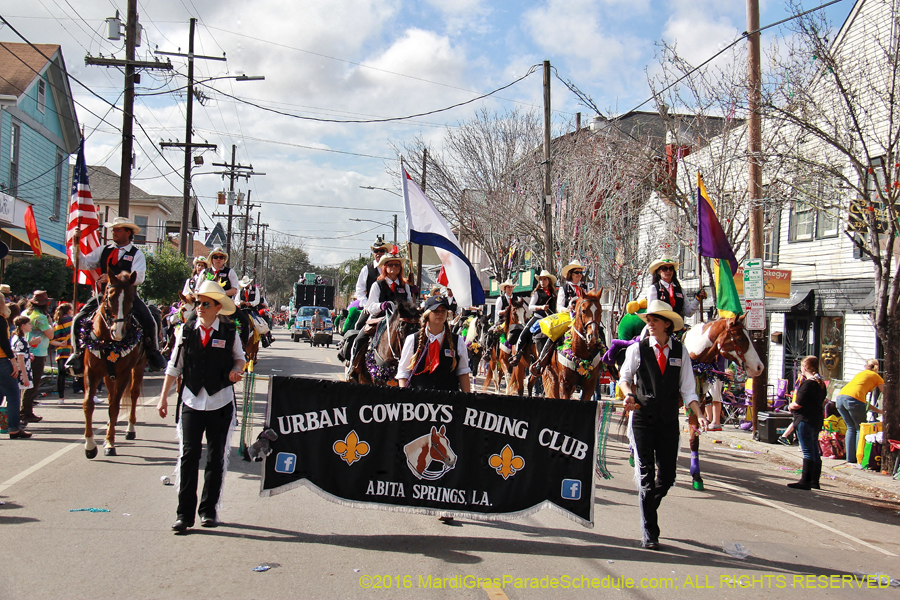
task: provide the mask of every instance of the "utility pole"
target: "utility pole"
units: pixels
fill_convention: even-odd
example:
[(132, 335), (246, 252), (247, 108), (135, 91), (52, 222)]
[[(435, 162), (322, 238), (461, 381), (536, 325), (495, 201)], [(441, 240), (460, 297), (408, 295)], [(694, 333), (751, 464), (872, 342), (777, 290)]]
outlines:
[(248, 190), (247, 194), (246, 209), (243, 232), (243, 242), (242, 267), (245, 273), (247, 269), (246, 267), (248, 240), (248, 230), (251, 208), (257, 207), (260, 205), (254, 205), (250, 203), (250, 196), (251, 190)]
[(543, 190), (544, 200), (544, 224), (545, 268), (552, 272), (553, 268), (552, 213), (551, 194), (551, 167), (550, 156), (551, 134), (550, 126), (551, 114), (551, 107), (550, 84), (551, 80), (550, 61), (546, 59), (543, 64), (544, 127), (544, 159), (545, 173)]
[(393, 244), (396, 245), (398, 244), (398, 238), (397, 234), (398, 224), (398, 215), (394, 213), (393, 218)]
[(256, 226), (256, 232), (254, 248), (254, 276), (256, 276), (258, 272), (258, 262), (259, 252), (258, 248), (261, 246), (260, 241), (260, 229), (261, 213), (258, 212), (258, 216)]
[[(135, 72), (136, 68), (168, 70), (172, 69), (171, 63), (135, 61), (136, 48), (139, 44), (138, 35), (139, 29), (137, 7), (137, 0), (128, 0), (125, 30), (125, 60), (101, 58), (85, 56), (85, 64), (89, 66), (124, 67), (125, 75), (125, 84), (123, 102), (122, 151), (120, 167), (120, 181), (118, 211), (119, 216), (128, 218), (130, 209), (131, 170), (133, 165), (133, 117), (135, 90), (135, 84), (140, 82), (140, 75)], [(109, 24), (108, 39), (117, 40), (121, 38), (119, 14), (117, 10), (115, 18), (106, 19)]]
[[(252, 171), (253, 167), (252, 164), (247, 166), (236, 164), (236, 146), (233, 144), (231, 163), (212, 163), (212, 166), (225, 167), (227, 171), (217, 172), (215, 173), (230, 177), (230, 184), (228, 200), (227, 234), (226, 237), (226, 252), (230, 254), (232, 233), (234, 194), (234, 187), (235, 179), (243, 177), (249, 182), (250, 175), (265, 175), (265, 173), (256, 173)], [(249, 171), (240, 171), (243, 169), (249, 169)]]
[[(761, 72), (759, 18), (759, 0), (747, 0), (748, 64), (748, 80), (749, 84), (748, 97), (749, 118), (748, 122), (749, 144), (749, 185), (748, 189), (751, 206), (750, 217), (750, 258), (763, 259), (763, 227), (764, 219), (762, 203), (761, 122), (760, 108), (761, 100)], [(757, 434), (758, 413), (767, 409), (767, 375), (766, 371), (768, 364), (767, 345), (765, 341), (765, 330), (751, 332), (751, 338), (765, 368), (762, 374), (753, 379), (753, 433)]]
[[(420, 295), (424, 289), (422, 279), (423, 248), (421, 244), (418, 244), (417, 276), (416, 280)], [(427, 154), (427, 148), (423, 150), (423, 160), (422, 171), (421, 188), (424, 195), (426, 188)], [(395, 238), (396, 236), (396, 227), (395, 229)]]
[(198, 143), (192, 143), (192, 121), (194, 90), (194, 58), (225, 61), (225, 57), (194, 55), (194, 38), (196, 19), (191, 17), (189, 31), (189, 50), (187, 54), (157, 51), (156, 54), (185, 57), (188, 59), (188, 74), (186, 114), (186, 130), (184, 143), (161, 143), (160, 148), (175, 147), (184, 147), (184, 175), (182, 217), (180, 232), (180, 252), (190, 258), (188, 242), (188, 226), (190, 215), (191, 167), (192, 148), (216, 149), (216, 144)]

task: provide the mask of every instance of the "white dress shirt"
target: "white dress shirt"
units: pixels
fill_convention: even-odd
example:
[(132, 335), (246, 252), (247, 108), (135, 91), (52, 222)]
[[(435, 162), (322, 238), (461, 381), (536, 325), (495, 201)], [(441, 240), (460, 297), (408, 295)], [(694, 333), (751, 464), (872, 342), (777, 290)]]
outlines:
[[(399, 362), (397, 374), (397, 379), (404, 379), (409, 380), (413, 374), (411, 369), (410, 362), (414, 354), (420, 333), (415, 333), (407, 336), (403, 346)], [(457, 336), (457, 367), (454, 373), (456, 376), (467, 374), (471, 372), (469, 365), (467, 348), (462, 336)], [(439, 334), (433, 335), (426, 330), (427, 342), (429, 346), (434, 340), (442, 344), (445, 333), (443, 330)], [(427, 353), (427, 345), (423, 352)], [(424, 366), (423, 361), (420, 368)]]
[[(370, 316), (379, 316), (382, 312), (380, 304), (384, 301), (381, 297), (381, 289), (378, 280), (371, 285), (368, 296), (368, 301), (365, 307)], [(411, 292), (408, 284), (404, 284), (403, 287), (404, 288), (408, 299), (412, 300)], [(399, 290), (399, 281), (386, 278), (384, 280), (387, 284), (389, 286), (396, 283)]]
[[(355, 296), (360, 302), (360, 306), (365, 306), (368, 300), (368, 291), (366, 288), (366, 284), (368, 276), (368, 268), (363, 268), (360, 272), (355, 289)], [(371, 266), (377, 269), (378, 261), (373, 261)]]
[[(683, 317), (690, 317), (696, 312), (701, 302), (693, 296), (689, 297), (685, 294), (684, 301)], [(658, 300), (656, 287), (652, 283), (645, 289), (644, 296), (647, 300), (648, 306), (654, 300)], [(665, 283), (664, 281), (660, 280), (660, 285), (665, 286), (671, 297), (675, 290), (674, 285)]]
[(494, 320), (494, 324), (496, 325), (500, 324), (500, 316), (501, 310), (505, 310), (505, 307), (501, 308), (501, 304), (504, 298), (507, 299), (506, 306), (510, 306), (511, 302), (511, 295), (501, 294), (503, 295), (499, 296), (495, 302)]
[[(102, 253), (106, 246), (99, 246), (87, 255), (81, 254), (79, 268), (88, 270), (101, 268), (100, 262)], [(137, 273), (135, 285), (139, 285), (144, 282), (146, 271), (146, 260), (142, 251), (138, 248), (131, 262), (131, 272)], [(117, 247), (118, 252), (117, 261), (134, 247), (132, 243), (129, 243), (124, 246)]]
[[(226, 405), (234, 400), (233, 387), (229, 385), (214, 394), (209, 395), (203, 387), (196, 396), (185, 386), (182, 393), (182, 400), (185, 405), (196, 410), (207, 411), (216, 410)], [(177, 329), (175, 344), (164, 374), (174, 377), (180, 376), (184, 368), (184, 353), (182, 352), (183, 334), (184, 326)], [(236, 330), (232, 353), (233, 358), (236, 363), (245, 359), (244, 351), (239, 337)], [(217, 332), (220, 322), (217, 317), (210, 327)], [(194, 325), (194, 329), (201, 328), (201, 323), (198, 318)]]
[[(686, 347), (682, 344), (681, 368), (679, 382), (679, 387), (685, 407), (698, 399), (696, 392), (696, 386), (689, 352)], [(625, 359), (620, 370), (620, 382), (629, 384), (636, 389), (638, 371), (640, 364), (640, 343), (635, 343), (628, 347)], [(670, 335), (667, 343), (662, 347), (667, 359), (667, 368), (670, 363), (669, 358), (673, 340)], [(650, 343), (657, 358), (659, 352), (655, 338), (651, 338)]]

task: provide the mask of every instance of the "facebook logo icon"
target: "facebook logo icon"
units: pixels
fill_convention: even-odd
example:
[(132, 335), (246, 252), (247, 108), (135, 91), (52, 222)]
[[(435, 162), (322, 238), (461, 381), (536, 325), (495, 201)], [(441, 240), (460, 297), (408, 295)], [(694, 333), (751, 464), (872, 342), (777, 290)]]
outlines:
[(284, 473), (289, 474), (294, 472), (296, 463), (296, 455), (292, 453), (279, 452), (276, 457), (274, 470), (279, 473)]
[(563, 479), (562, 484), (561, 495), (563, 499), (576, 500), (580, 500), (581, 496), (581, 490), (582, 486), (581, 481), (572, 479)]

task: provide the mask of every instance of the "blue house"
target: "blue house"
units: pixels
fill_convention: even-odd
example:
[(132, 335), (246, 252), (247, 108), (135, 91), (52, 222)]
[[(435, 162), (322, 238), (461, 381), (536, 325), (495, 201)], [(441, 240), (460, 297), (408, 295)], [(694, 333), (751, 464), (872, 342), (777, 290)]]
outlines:
[(53, 256), (65, 256), (65, 234), (70, 183), (69, 178), (69, 156), (76, 152), (82, 139), (61, 47), (53, 44), (37, 44), (33, 47), (27, 44), (2, 42), (0, 46), (0, 239), (10, 245), (12, 256), (31, 253), (23, 230), (25, 209), (32, 205), (44, 252)]

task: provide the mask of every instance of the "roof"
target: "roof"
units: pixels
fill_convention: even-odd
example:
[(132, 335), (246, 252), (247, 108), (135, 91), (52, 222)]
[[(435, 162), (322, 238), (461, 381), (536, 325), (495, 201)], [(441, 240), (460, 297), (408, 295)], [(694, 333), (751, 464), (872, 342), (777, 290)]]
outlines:
[[(87, 170), (92, 196), (95, 200), (101, 200), (118, 202), (120, 187), (120, 176), (110, 169), (104, 166), (94, 166), (88, 165)], [(130, 198), (137, 200), (151, 200), (160, 198), (143, 190), (132, 184), (131, 189)], [(70, 171), (69, 176), (71, 181), (74, 165), (70, 165)]]
[(51, 58), (60, 50), (60, 46), (52, 44), (34, 44), (36, 50), (27, 44), (19, 43), (0, 42), (0, 72), (3, 76), (0, 80), (0, 94), (18, 96), (23, 94), (31, 83), (44, 68), (49, 61), (44, 55)]
[[(169, 209), (173, 217), (167, 220), (167, 224), (176, 223), (180, 224), (183, 211), (183, 196), (156, 196), (158, 201)], [(197, 199), (195, 196), (190, 196), (189, 213), (192, 217), (191, 221), (194, 226), (198, 225), (196, 224)]]
[[(209, 253), (211, 249), (204, 245), (200, 240), (193, 238), (192, 241), (193, 242), (192, 247), (191, 256), (205, 256)], [(169, 240), (170, 244), (176, 249), (180, 249), (180, 235), (170, 235)]]

